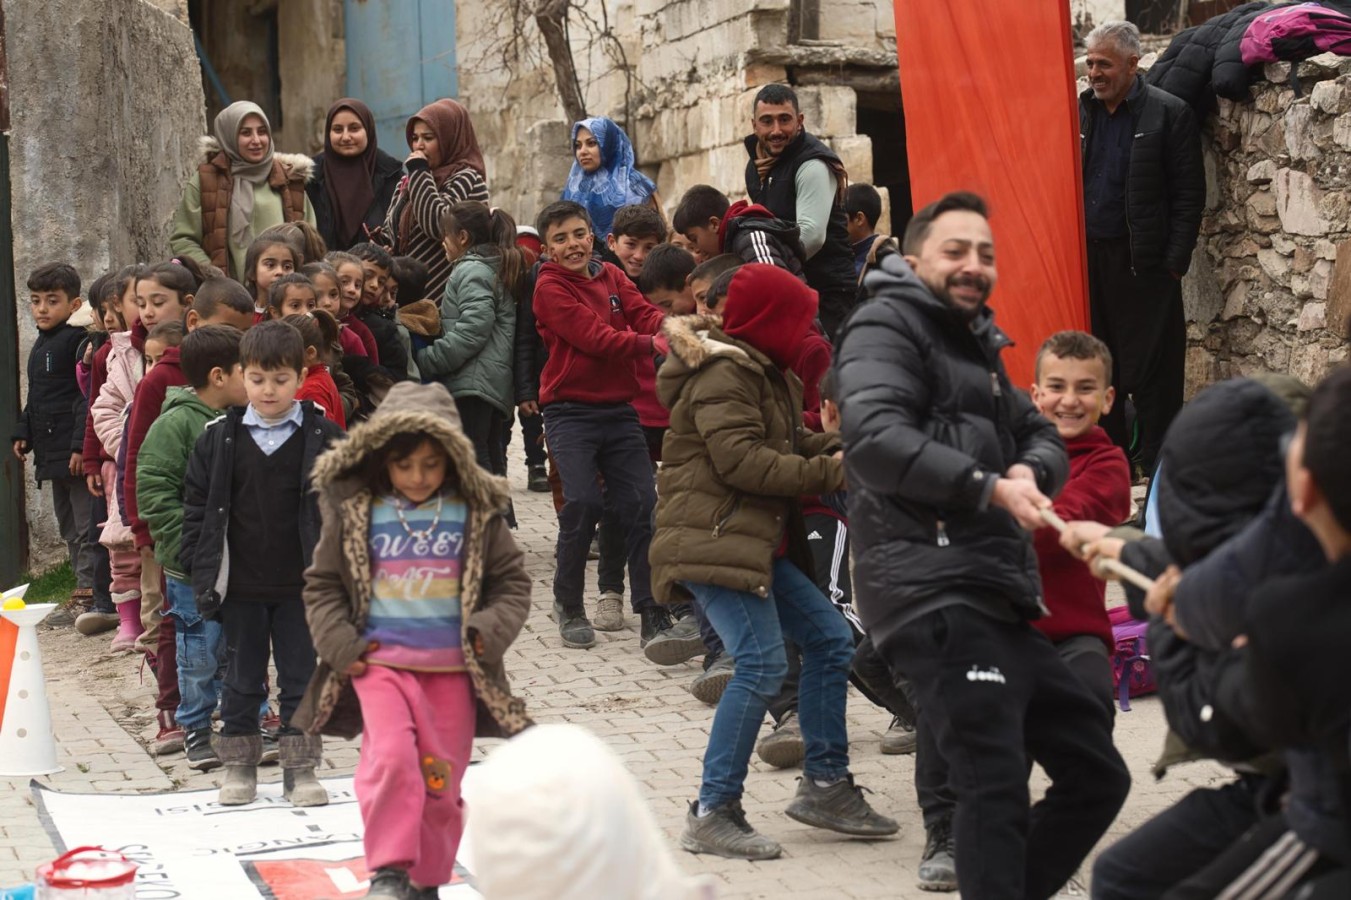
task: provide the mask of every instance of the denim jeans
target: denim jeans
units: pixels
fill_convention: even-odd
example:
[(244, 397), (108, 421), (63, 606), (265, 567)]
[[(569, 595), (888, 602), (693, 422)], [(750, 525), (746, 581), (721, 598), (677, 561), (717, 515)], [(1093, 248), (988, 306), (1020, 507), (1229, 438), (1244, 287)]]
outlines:
[(711, 585), (686, 583), (736, 662), (735, 672), (717, 707), (704, 760), (703, 778), (699, 799), (704, 808), (713, 809), (740, 799), (750, 757), (770, 700), (778, 693), (787, 670), (784, 637), (788, 637), (800, 647), (803, 658), (799, 690), (799, 719), (805, 745), (804, 776), (830, 781), (848, 775), (848, 742), (845, 719), (846, 695), (854, 644), (848, 623), (807, 576), (785, 559), (774, 560), (769, 598)]
[[(569, 611), (582, 612), (588, 550), (602, 513), (612, 516), (616, 527), (625, 535), (633, 612), (653, 606), (648, 555), (656, 496), (651, 462), (636, 412), (629, 404), (598, 405), (574, 402), (554, 402), (543, 409), (546, 434), (552, 457), (562, 480), (563, 504), (559, 517), (554, 592), (555, 604)], [(604, 493), (597, 481), (597, 473), (604, 477)]]
[(220, 691), (224, 641), (221, 621), (204, 619), (199, 614), (191, 585), (165, 574), (165, 614), (174, 617), (178, 682), (181, 699), (176, 715), (177, 722), (188, 731), (210, 726)]

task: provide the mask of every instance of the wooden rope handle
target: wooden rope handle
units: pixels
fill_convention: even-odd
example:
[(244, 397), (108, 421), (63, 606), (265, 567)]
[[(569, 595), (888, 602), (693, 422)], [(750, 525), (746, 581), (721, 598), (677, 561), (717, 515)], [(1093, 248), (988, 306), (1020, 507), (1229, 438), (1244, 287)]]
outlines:
[[(1099, 557), (1095, 559), (1090, 567), (1098, 577), (1103, 578), (1110, 574), (1145, 591), (1150, 590), (1154, 585), (1154, 581), (1138, 571), (1117, 560)], [(1039, 510), (1044, 521), (1062, 534), (1067, 530), (1067, 524), (1050, 507)]]

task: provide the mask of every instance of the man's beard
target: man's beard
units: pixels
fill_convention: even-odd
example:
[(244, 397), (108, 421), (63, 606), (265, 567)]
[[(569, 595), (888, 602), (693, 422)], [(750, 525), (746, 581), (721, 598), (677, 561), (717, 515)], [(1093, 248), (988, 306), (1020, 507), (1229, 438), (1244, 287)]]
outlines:
[[(992, 286), (988, 279), (980, 276), (958, 275), (947, 279), (941, 286), (929, 285), (932, 292), (946, 305), (959, 312), (968, 320), (974, 319), (984, 307), (992, 290)], [(952, 293), (953, 287), (975, 287), (981, 291), (980, 301), (973, 306), (957, 302)]]

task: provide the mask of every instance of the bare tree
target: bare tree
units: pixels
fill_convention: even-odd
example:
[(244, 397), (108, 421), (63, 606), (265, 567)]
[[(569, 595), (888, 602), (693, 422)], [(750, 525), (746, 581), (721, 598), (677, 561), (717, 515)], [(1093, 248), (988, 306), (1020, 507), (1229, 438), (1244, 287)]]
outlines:
[(575, 122), (587, 117), (585, 100), (577, 75), (568, 34), (568, 14), (571, 0), (538, 0), (534, 14), (535, 21), (544, 39), (550, 61), (554, 71), (557, 90), (566, 115), (570, 121)]

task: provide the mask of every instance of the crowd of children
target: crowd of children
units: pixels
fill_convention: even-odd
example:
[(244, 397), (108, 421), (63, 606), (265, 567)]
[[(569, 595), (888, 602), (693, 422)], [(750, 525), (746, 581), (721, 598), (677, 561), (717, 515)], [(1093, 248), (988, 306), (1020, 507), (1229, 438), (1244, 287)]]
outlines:
[[(850, 773), (844, 702), (849, 681), (891, 718), (882, 752), (917, 753), (916, 787), (927, 836), (918, 876), (924, 889), (985, 891), (986, 882), (955, 839), (970, 799), (970, 765), (950, 769), (951, 723), (938, 724), (932, 685), (915, 685), (890, 651), (898, 627), (878, 611), (892, 602), (875, 579), (851, 579), (849, 508), (875, 501), (846, 493), (841, 414), (858, 395), (841, 396), (798, 224), (704, 184), (690, 187), (674, 207), (671, 229), (619, 126), (591, 118), (574, 127), (574, 172), (563, 195), (525, 227), (485, 202), (481, 154), (461, 109), (431, 105), (409, 123), (410, 156), (384, 230), (366, 228), (333, 253), (304, 217), (265, 229), (242, 248), (239, 281), (188, 256), (108, 272), (85, 294), (70, 264), (43, 265), (27, 280), (38, 337), (29, 360), (27, 402), (12, 441), (51, 500), (76, 576), (74, 627), (87, 636), (113, 631), (111, 652), (141, 652), (157, 678), (157, 754), (184, 753), (193, 770), (224, 769), (220, 804), (252, 803), (260, 764), (280, 763), (286, 799), (298, 806), (325, 804), (321, 735), (365, 735), (356, 776), (374, 897), (431, 897), (449, 878), (464, 823), (459, 791), (474, 735), (512, 736), (532, 723), (506, 682), (502, 656), (525, 622), (531, 596), (505, 479), (513, 418), (521, 417), (531, 491), (553, 491), (557, 520), (552, 614), (562, 646), (581, 650), (626, 627), (625, 590), (645, 657), (665, 667), (704, 657), (690, 692), (715, 707), (701, 785), (680, 844), (687, 850), (748, 859), (775, 858), (782, 848), (748, 824), (739, 801), (750, 755), (805, 774), (787, 815), (814, 826), (865, 838), (894, 834), (898, 824), (873, 810)], [(1345, 711), (1310, 687), (1327, 661), (1303, 658), (1278, 601), (1321, 603), (1337, 587), (1351, 529), (1336, 448), (1345, 441), (1346, 372), (1321, 385), (1286, 458), (1276, 446), (1295, 421), (1256, 384), (1222, 408), (1272, 406), (1267, 466), (1246, 514), (1225, 509), (1203, 548), (1182, 547), (1189, 489), (1230, 490), (1193, 475), (1184, 412), (1154, 482), (1163, 537), (1124, 542), (1116, 529), (1132, 515), (1127, 460), (1097, 425), (1114, 403), (1111, 353), (1092, 335), (1061, 331), (1042, 345), (1026, 411), (1068, 475), (1050, 508), (1070, 529), (1020, 537), (1049, 614), (1033, 622), (1110, 728), (1115, 690), (1104, 588), (1084, 560), (1119, 556), (1159, 580), (1131, 609), (1156, 616), (1151, 646), (1206, 629), (1204, 680), (1182, 665), (1190, 692), (1232, 718), (1237, 736), (1200, 748), (1229, 761), (1275, 750), (1286, 757), (1291, 792), (1333, 791), (1316, 816), (1277, 803), (1285, 784), (1272, 775), (1266, 805), (1215, 825), (1229, 840), (1191, 847), (1165, 877), (1143, 872), (1163, 837), (1112, 848), (1094, 874), (1111, 896), (1156, 896), (1225, 863), (1205, 884), (1229, 883), (1288, 833), (1307, 851), (1289, 884), (1342, 871), (1345, 784)], [(1286, 557), (1256, 566), (1242, 610), (1211, 628), (1219, 572), (1177, 574), (1165, 566), (1220, 555), (1249, 518), (1271, 531), (1309, 531), (1329, 569), (1299, 585), (1257, 589), (1264, 575), (1293, 573)], [(901, 244), (875, 232), (882, 204), (871, 185), (852, 184), (840, 196), (860, 282), (899, 252), (922, 269), (935, 213)], [(968, 512), (933, 522), (935, 551), (972, 541)], [(1249, 690), (1241, 711), (1222, 707), (1219, 669)], [(999, 498), (978, 484), (962, 502), (983, 515)], [(1225, 848), (1252, 827), (1261, 846), (1228, 860)], [(472, 198), (448, 201), (438, 186), (459, 177)], [(587, 562), (598, 555), (598, 589), (588, 605)], [(962, 305), (928, 280), (932, 303)], [(1006, 377), (990, 369), (997, 407)], [(449, 165), (450, 148), (479, 168)]]

